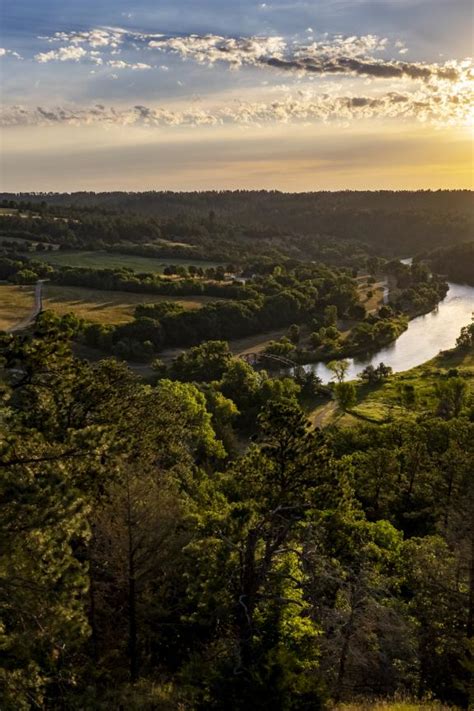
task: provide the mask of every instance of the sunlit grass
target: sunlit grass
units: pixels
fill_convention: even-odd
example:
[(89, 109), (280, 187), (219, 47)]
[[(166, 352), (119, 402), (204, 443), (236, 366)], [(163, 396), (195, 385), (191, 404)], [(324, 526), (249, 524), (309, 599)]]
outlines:
[(151, 304), (166, 301), (171, 301), (181, 303), (185, 309), (200, 309), (204, 304), (214, 300), (208, 297), (191, 297), (183, 298), (114, 291), (104, 291), (78, 287), (59, 286), (46, 284), (44, 288), (44, 308), (50, 310), (59, 315), (63, 315), (71, 312), (77, 316), (91, 322), (106, 324), (116, 324), (125, 323), (132, 320), (136, 306), (143, 303)]
[(192, 264), (205, 268), (218, 266), (218, 262), (208, 261), (199, 261), (191, 258), (187, 259), (171, 258), (157, 258), (106, 252), (106, 251), (79, 251), (59, 250), (59, 251), (37, 252), (29, 256), (34, 259), (46, 261), (52, 265), (78, 267), (97, 269), (105, 269), (128, 268), (141, 273), (147, 272), (162, 273), (165, 266), (171, 264), (188, 266)]
[(32, 311), (34, 300), (34, 286), (0, 285), (0, 330), (7, 330), (23, 319)]
[[(439, 355), (430, 361), (408, 371), (395, 374), (382, 384), (373, 386), (358, 384), (357, 391), (357, 405), (348, 413), (341, 413), (337, 407), (332, 407), (329, 412), (329, 417), (322, 417), (327, 404), (316, 408), (310, 415), (310, 420), (324, 426), (336, 424), (340, 426), (353, 426), (365, 421), (377, 424), (392, 421), (402, 417), (414, 417), (423, 413), (435, 412), (437, 405), (436, 385), (442, 377), (446, 377), (449, 371), (454, 370), (460, 375), (465, 377), (469, 396), (474, 396), (474, 353), (451, 350)], [(400, 400), (400, 389), (407, 385), (412, 386), (416, 394), (416, 401), (409, 407), (403, 406)]]
[[(94, 323), (111, 324), (125, 323), (132, 320), (136, 306), (143, 303), (157, 303), (165, 301), (171, 301), (181, 303), (185, 309), (197, 309), (215, 299), (208, 297), (174, 297), (114, 291), (95, 290), (79, 287), (57, 286), (46, 283), (43, 287), (43, 308), (61, 316), (67, 313), (73, 313), (78, 317)], [(34, 286), (0, 285), (0, 330), (7, 330), (22, 320), (32, 309), (34, 301)]]

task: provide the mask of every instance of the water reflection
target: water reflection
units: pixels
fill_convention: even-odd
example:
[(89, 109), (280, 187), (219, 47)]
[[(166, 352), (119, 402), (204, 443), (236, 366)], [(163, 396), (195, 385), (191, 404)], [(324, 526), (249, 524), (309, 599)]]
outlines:
[[(396, 372), (407, 370), (417, 366), (431, 359), (438, 354), (440, 350), (445, 350), (453, 347), (462, 327), (470, 323), (474, 305), (474, 288), (466, 285), (450, 283), (448, 293), (442, 302), (431, 313), (415, 318), (410, 322), (407, 330), (392, 344), (382, 349), (370, 357), (350, 359), (350, 364), (347, 379), (355, 379), (360, 372), (369, 364), (376, 366), (382, 361)], [(331, 380), (332, 374), (322, 362), (304, 366), (306, 370), (312, 371), (326, 383)]]

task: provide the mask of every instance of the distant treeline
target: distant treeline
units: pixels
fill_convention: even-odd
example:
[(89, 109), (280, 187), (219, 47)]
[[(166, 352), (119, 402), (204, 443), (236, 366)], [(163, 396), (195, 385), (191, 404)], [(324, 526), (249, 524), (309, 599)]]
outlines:
[[(267, 253), (283, 251), (286, 255), (319, 258), (314, 252), (313, 239), (336, 238), (340, 240), (356, 240), (387, 256), (411, 255), (423, 250), (469, 240), (473, 232), (474, 224), (472, 191), (329, 192), (289, 194), (272, 191), (224, 191), (196, 193), (149, 192), (143, 193), (0, 194), (5, 206), (15, 205), (27, 209), (39, 206), (44, 210), (67, 211), (82, 223), (83, 227), (68, 226), (76, 236), (94, 238), (94, 220), (110, 221), (110, 233), (102, 229), (100, 239), (108, 242), (153, 240), (159, 238), (189, 242), (195, 248), (200, 244), (208, 258), (210, 249), (228, 259), (236, 240), (250, 253), (263, 244)], [(135, 220), (135, 228), (122, 226)], [(15, 219), (3, 217), (4, 221)]]
[(336, 266), (361, 266), (374, 249), (359, 242), (343, 240), (317, 234), (307, 235), (292, 233), (278, 227), (263, 226), (247, 227), (224, 218), (218, 221), (211, 214), (203, 217), (188, 215), (170, 219), (138, 216), (126, 213), (110, 214), (98, 209), (94, 211), (72, 208), (40, 207), (26, 202), (21, 213), (0, 216), (0, 232), (5, 240), (25, 240), (25, 251), (30, 249), (33, 242), (43, 245), (59, 245), (61, 249), (108, 250), (127, 254), (163, 258), (195, 259), (242, 263), (250, 259), (265, 259), (269, 261), (280, 261), (286, 258), (318, 260)]
[(474, 285), (474, 241), (472, 241), (449, 247), (441, 248), (429, 253), (424, 256), (434, 271), (445, 275), (454, 281)]

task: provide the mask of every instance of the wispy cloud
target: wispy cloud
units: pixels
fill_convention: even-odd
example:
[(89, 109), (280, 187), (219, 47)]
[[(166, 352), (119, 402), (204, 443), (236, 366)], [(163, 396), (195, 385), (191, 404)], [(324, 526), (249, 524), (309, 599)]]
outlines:
[[(409, 79), (427, 82), (441, 80), (453, 82), (465, 74), (465, 67), (455, 60), (442, 63), (413, 62), (380, 55), (389, 53), (390, 45), (388, 39), (371, 34), (359, 36), (324, 36), (320, 39), (312, 41), (288, 40), (281, 36), (228, 37), (212, 34), (165, 35), (161, 33), (136, 32), (114, 27), (105, 27), (82, 31), (58, 32), (49, 37), (42, 38), (49, 43), (68, 42), (64, 46), (45, 52), (38, 53), (35, 57), (38, 62), (88, 60), (96, 52), (118, 52), (124, 49), (139, 52), (157, 52), (177, 55), (183, 59), (210, 66), (220, 63), (234, 70), (244, 67), (254, 67), (301, 75), (316, 75), (320, 76), (345, 75), (376, 79)], [(408, 51), (404, 43), (399, 40), (392, 45), (395, 55), (404, 55)], [(133, 64), (145, 65), (149, 62), (141, 61)], [(100, 53), (102, 60), (107, 56)]]
[(50, 36), (39, 38), (45, 40), (49, 43), (64, 42), (77, 45), (84, 44), (88, 45), (94, 48), (105, 47), (115, 48), (127, 41), (140, 41), (145, 42), (157, 38), (163, 37), (162, 33), (146, 33), (136, 32), (117, 27), (103, 27), (99, 28), (94, 28), (84, 31), (57, 32)]
[(464, 123), (471, 105), (469, 98), (427, 91), (415, 92), (390, 92), (376, 96), (346, 96), (322, 95), (306, 96), (301, 92), (283, 99), (266, 102), (250, 102), (238, 101), (205, 109), (194, 105), (183, 109), (175, 109), (158, 106), (153, 107), (138, 105), (128, 108), (116, 108), (100, 104), (89, 107), (56, 107), (52, 108), (38, 107), (32, 109), (20, 106), (5, 108), (0, 113), (0, 124), (5, 126), (66, 124), (71, 125), (139, 126), (151, 128), (189, 126), (194, 127), (230, 124), (260, 126), (278, 123), (308, 123), (338, 121), (346, 123), (354, 119), (406, 119), (442, 125)]
[(143, 70), (147, 70), (153, 67), (149, 64), (140, 62), (136, 63), (132, 63), (121, 60), (108, 60), (107, 65), (115, 69), (120, 69)]
[(0, 58), (7, 57), (12, 57), (16, 59), (23, 59), (23, 57), (17, 52), (6, 48), (0, 47)]

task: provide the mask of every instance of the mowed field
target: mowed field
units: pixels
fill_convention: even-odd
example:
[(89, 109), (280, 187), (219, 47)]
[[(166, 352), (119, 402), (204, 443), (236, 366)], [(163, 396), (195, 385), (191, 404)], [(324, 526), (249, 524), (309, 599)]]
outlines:
[(128, 268), (140, 273), (151, 272), (162, 273), (165, 266), (172, 264), (186, 266), (195, 265), (204, 269), (219, 266), (218, 262), (187, 259), (176, 259), (156, 258), (122, 254), (103, 251), (61, 251), (53, 252), (39, 252), (28, 256), (34, 259), (46, 261), (53, 265), (90, 268), (94, 269), (117, 268)]
[[(115, 291), (106, 291), (94, 290), (78, 287), (57, 286), (46, 283), (43, 287), (43, 301), (44, 309), (50, 310), (59, 315), (71, 313), (90, 322), (106, 324), (116, 324), (125, 323), (132, 320), (135, 307), (142, 303), (157, 303), (165, 301), (171, 301), (180, 303), (187, 309), (197, 309), (210, 302), (216, 300), (209, 297), (173, 297)], [(34, 297), (34, 286), (0, 285), (0, 330), (7, 330), (25, 317), (32, 309)]]

